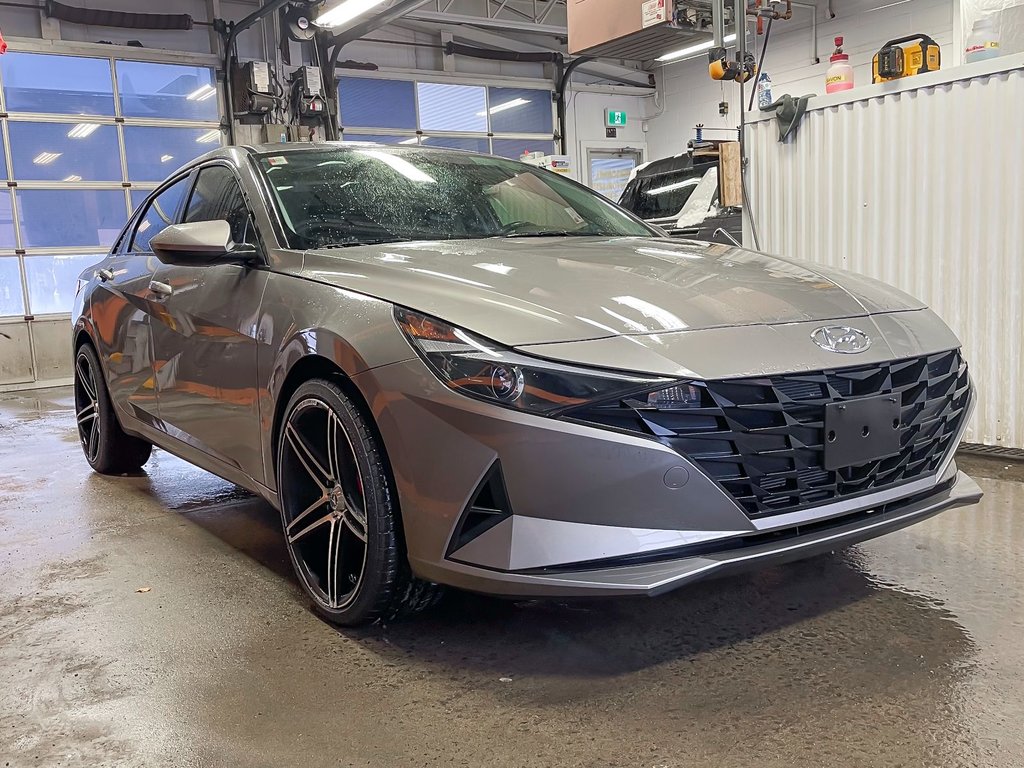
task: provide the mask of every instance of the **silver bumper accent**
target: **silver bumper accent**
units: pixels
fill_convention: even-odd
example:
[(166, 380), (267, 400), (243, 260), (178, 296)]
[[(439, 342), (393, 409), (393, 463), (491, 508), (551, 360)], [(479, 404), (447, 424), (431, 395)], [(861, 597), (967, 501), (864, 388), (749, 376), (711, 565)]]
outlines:
[(413, 562), (413, 567), (421, 577), (435, 580), (459, 587), (515, 596), (580, 596), (645, 594), (653, 596), (704, 578), (746, 568), (799, 559), (850, 545), (911, 525), (947, 509), (974, 504), (982, 498), (982, 491), (972, 479), (962, 472), (957, 472), (953, 485), (902, 507), (848, 523), (781, 540), (758, 545), (742, 546), (713, 553), (641, 564), (593, 568), (582, 566), (580, 570), (524, 573), (495, 571), (449, 561), (442, 567), (426, 562)]

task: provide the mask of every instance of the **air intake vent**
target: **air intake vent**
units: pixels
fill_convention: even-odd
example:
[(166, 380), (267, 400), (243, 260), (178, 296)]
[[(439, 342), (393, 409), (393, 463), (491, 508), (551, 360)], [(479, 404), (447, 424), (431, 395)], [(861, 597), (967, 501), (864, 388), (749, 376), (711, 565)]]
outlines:
[(469, 504), (463, 512), (448, 547), (448, 555), (510, 516), (512, 513), (499, 462), (495, 460), (472, 496)]

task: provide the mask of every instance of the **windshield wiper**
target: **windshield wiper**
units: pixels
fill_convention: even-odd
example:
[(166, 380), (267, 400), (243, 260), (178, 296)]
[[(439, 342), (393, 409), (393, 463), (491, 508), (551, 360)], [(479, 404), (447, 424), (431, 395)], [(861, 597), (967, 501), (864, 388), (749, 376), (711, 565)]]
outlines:
[(374, 245), (401, 242), (409, 242), (409, 238), (393, 238), (381, 238), (354, 240), (332, 243), (327, 243), (318, 245), (312, 250), (321, 249), (343, 248), (370, 245)]
[(598, 232), (584, 231), (552, 230), (544, 230), (540, 231), (532, 231), (512, 232), (500, 235), (497, 237), (512, 238), (541, 237), (572, 237), (595, 236), (601, 236), (603, 233)]

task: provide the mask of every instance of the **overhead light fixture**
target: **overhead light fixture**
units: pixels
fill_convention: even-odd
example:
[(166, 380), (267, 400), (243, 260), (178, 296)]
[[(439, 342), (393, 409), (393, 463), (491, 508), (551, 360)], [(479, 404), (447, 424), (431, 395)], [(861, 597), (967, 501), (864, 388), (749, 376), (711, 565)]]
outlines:
[(173, 159), (173, 156), (169, 154), (165, 154), (160, 157), (160, 162), (163, 163), (167, 162)]
[(214, 96), (217, 93), (215, 87), (209, 84), (204, 84), (187, 95), (187, 100), (200, 101), (204, 101)]
[(64, 153), (46, 152), (44, 151), (37, 155), (33, 160), (33, 164), (46, 165), (51, 164)]
[(354, 150), (358, 154), (375, 159), (387, 165), (410, 181), (424, 183), (436, 183), (436, 180), (403, 158), (387, 152), (376, 150)]
[(206, 132), (199, 136), (196, 140), (197, 143), (211, 143), (219, 141), (221, 135), (219, 129), (213, 129)]
[(315, 24), (322, 27), (336, 27), (346, 23), (365, 13), (384, 2), (384, 0), (344, 0), (344, 1), (328, 9), (315, 19)]
[(66, 135), (70, 138), (84, 138), (92, 134), (100, 127), (98, 123), (78, 123), (70, 129)]
[(674, 183), (653, 189), (646, 192), (649, 195), (655, 195), (691, 186), (695, 186), (699, 183), (701, 179), (690, 179), (683, 181)]
[(62, 181), (67, 182), (77, 182), (82, 180), (82, 177), (78, 175), (73, 174), (64, 178)]
[[(656, 62), (669, 62), (679, 60), (711, 49), (714, 45), (714, 40), (708, 40), (702, 43), (668, 53), (656, 58)], [(724, 36), (723, 43), (727, 44), (736, 41), (736, 33)]]
[(418, 137), (411, 137), (413, 138), (406, 139), (398, 142), (398, 144), (403, 145), (411, 145), (420, 143)]
[(521, 98), (517, 98), (510, 101), (490, 107), (489, 109), (484, 112), (477, 113), (477, 116), (485, 116), (488, 114), (494, 114), (530, 103), (530, 100)]

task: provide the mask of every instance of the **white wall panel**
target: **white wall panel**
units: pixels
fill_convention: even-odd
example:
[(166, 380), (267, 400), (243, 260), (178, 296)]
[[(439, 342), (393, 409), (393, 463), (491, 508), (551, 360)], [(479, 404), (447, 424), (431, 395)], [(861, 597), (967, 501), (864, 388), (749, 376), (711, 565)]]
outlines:
[[(858, 86), (871, 83), (871, 58), (887, 40), (913, 33), (927, 33), (940, 43), (943, 67), (952, 67), (960, 62), (957, 35), (958, 15), (953, 0), (915, 0), (897, 3), (892, 0), (845, 0), (835, 3), (836, 19), (827, 19), (824, 2), (819, 3), (817, 32), (819, 63), (813, 63), (809, 9), (795, 8), (793, 20), (774, 24), (763, 69), (772, 77), (775, 98), (787, 93), (794, 95), (824, 94), (825, 76), (834, 47), (834, 36), (844, 36), (844, 49), (850, 56)], [(651, 157), (664, 157), (685, 151), (687, 139), (693, 138), (693, 126), (701, 122), (709, 128), (735, 128), (739, 121), (739, 87), (733, 83), (713, 82), (708, 75), (706, 54), (693, 59), (667, 65), (658, 71), (659, 82), (665, 94), (666, 108), (663, 116), (651, 120), (648, 141)], [(724, 100), (730, 103), (729, 115), (719, 116), (718, 103)], [(713, 138), (725, 138), (726, 134), (717, 131), (708, 135)], [(756, 43), (759, 51), (764, 39), (759, 36)]]
[[(1002, 66), (1017, 69), (816, 108), (813, 101), (793, 141), (780, 145), (774, 119), (750, 125), (750, 196), (761, 245), (765, 251), (846, 268), (889, 282), (929, 303), (960, 336), (978, 387), (979, 403), (966, 440), (1024, 449), (1024, 307), (1024, 155), (1019, 146), (1019, 127), (1024, 116), (1024, 56), (1008, 57)], [(963, 76), (1000, 66), (997, 61), (958, 69)]]

